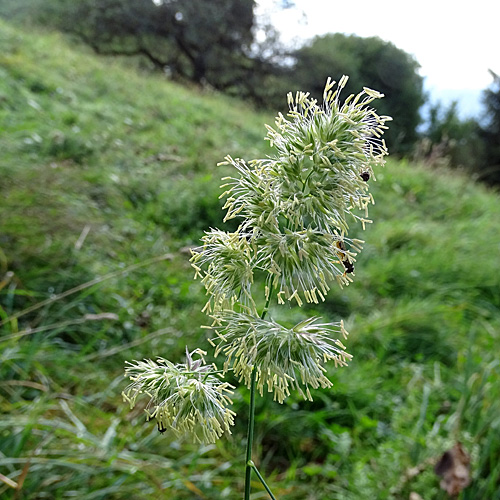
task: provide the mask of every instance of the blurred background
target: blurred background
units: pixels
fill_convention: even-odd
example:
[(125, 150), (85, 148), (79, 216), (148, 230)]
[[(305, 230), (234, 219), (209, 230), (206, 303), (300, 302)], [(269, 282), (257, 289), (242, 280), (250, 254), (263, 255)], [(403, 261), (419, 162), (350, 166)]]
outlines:
[[(375, 106), (378, 113), (394, 117), (385, 137), (391, 157), (370, 182), (376, 204), (369, 210), (374, 223), (352, 234), (367, 241), (357, 260), (355, 282), (345, 290), (332, 289), (324, 304), (287, 309), (273, 306), (273, 314), (291, 323), (315, 314), (333, 322), (343, 318), (351, 334), (346, 346), (354, 358), (350, 367), (329, 371), (334, 389), (314, 392), (312, 403), (293, 395), (282, 405), (260, 397), (257, 406), (255, 457), (278, 499), (500, 499), (500, 370), (497, 356), (500, 321), (500, 200), (500, 72), (495, 7), (483, 0), (462, 7), (453, 2), (348, 2), (305, 0), (0, 0), (0, 497), (8, 499), (70, 498), (93, 499), (236, 499), (242, 496), (248, 390), (239, 387), (233, 395), (237, 421), (233, 434), (212, 446), (197, 446), (157, 432), (155, 424), (146, 424), (142, 406), (130, 412), (121, 400), (125, 360), (162, 357), (181, 363), (186, 346), (211, 350), (203, 324), (204, 289), (192, 276), (189, 251), (209, 227), (235, 228), (222, 222), (220, 178), (234, 173), (218, 164), (227, 154), (249, 160), (273, 153), (263, 139), (277, 112), (287, 113), (286, 92), (305, 89), (320, 101), (327, 77), (351, 76), (343, 98), (368, 86), (386, 94)], [(269, 498), (256, 481), (252, 499)]]

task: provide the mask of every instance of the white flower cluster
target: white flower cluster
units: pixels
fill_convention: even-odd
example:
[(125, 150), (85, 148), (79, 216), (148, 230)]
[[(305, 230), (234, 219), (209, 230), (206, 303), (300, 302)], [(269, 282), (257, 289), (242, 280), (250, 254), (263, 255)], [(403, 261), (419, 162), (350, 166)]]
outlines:
[(306, 399), (312, 400), (309, 388), (325, 388), (333, 386), (325, 374), (324, 363), (332, 359), (336, 366), (345, 366), (351, 358), (341, 341), (332, 336), (341, 332), (343, 338), (348, 337), (342, 322), (321, 324), (314, 317), (300, 322), (291, 328), (287, 328), (272, 320), (266, 320), (244, 313), (226, 311), (215, 317), (216, 321), (214, 328), (219, 336), (215, 354), (225, 354), (224, 370), (232, 368), (235, 374), (249, 387), (253, 368), (257, 370), (257, 388), (262, 396), (264, 385), (270, 392), (274, 392), (274, 399), (282, 403), (290, 393), (290, 388), (295, 389)]
[[(273, 298), (278, 305), (295, 300), (299, 305), (323, 301), (333, 280), (341, 286), (351, 283), (357, 253), (361, 251), (363, 241), (349, 238), (349, 220), (368, 223), (368, 205), (373, 202), (367, 181), (374, 176), (372, 167), (383, 164), (387, 149), (382, 137), (389, 117), (379, 116), (368, 104), (384, 95), (367, 88), (339, 103), (339, 94), (348, 80), (344, 75), (334, 91), (335, 82), (327, 81), (321, 106), (306, 93), (288, 94), (289, 110), (288, 116), (278, 115), (274, 128), (268, 127), (267, 138), (276, 151), (273, 157), (248, 162), (228, 156), (224, 163), (232, 165), (240, 176), (225, 179), (226, 220), (238, 217), (242, 221), (235, 233), (212, 229), (203, 238), (204, 246), (194, 251), (191, 261), (207, 292), (208, 300), (205, 310), (214, 321), (216, 355), (222, 354), (226, 357), (223, 371), (234, 370), (236, 376), (250, 388), (253, 379), (261, 395), (265, 386), (280, 403), (295, 389), (306, 399), (311, 399), (310, 388), (330, 387), (331, 383), (325, 375), (325, 363), (332, 360), (336, 366), (345, 366), (351, 357), (336, 335), (348, 336), (342, 323), (321, 323), (311, 317), (290, 328), (264, 317)], [(166, 360), (135, 362), (125, 371), (133, 382), (123, 396), (133, 405), (142, 391), (150, 396), (149, 417), (156, 419), (160, 431), (169, 428), (180, 434), (190, 434), (199, 441), (212, 442), (232, 425), (234, 413), (228, 409), (230, 386), (220, 381), (218, 373), (203, 363), (203, 357), (194, 363), (188, 352), (186, 365), (174, 365)], [(254, 280), (256, 273), (265, 276), (265, 308), (263, 314), (258, 315), (253, 288), (262, 282)]]
[[(349, 217), (366, 224), (368, 205), (373, 201), (366, 181), (373, 175), (372, 166), (383, 163), (388, 150), (382, 137), (388, 117), (380, 117), (368, 104), (383, 95), (366, 87), (358, 96), (351, 95), (341, 106), (338, 93), (346, 85), (347, 77), (343, 77), (334, 92), (334, 82), (328, 80), (324, 93), (324, 102), (321, 107), (306, 93), (298, 92), (295, 97), (288, 95), (290, 110), (287, 118), (280, 114), (276, 120), (276, 130), (269, 126), (267, 139), (277, 151), (275, 157), (247, 162), (227, 156), (225, 162), (234, 166), (239, 173), (237, 178), (227, 178), (225, 197), (226, 220), (236, 217), (243, 219), (239, 230), (225, 238), (233, 244), (231, 252), (228, 245), (216, 246), (214, 242), (223, 240), (220, 230), (207, 233), (203, 250), (195, 252), (192, 260), (199, 275), (201, 264), (211, 262), (202, 278), (214, 304), (227, 305), (222, 299), (232, 297), (237, 301), (241, 297), (247, 305), (253, 268), (266, 272), (268, 293), (275, 292), (278, 302), (283, 303), (284, 298), (302, 303), (323, 301), (333, 278), (342, 286), (350, 283), (356, 254), (361, 248), (362, 241), (348, 239)], [(228, 271), (236, 268), (243, 280), (227, 279)], [(363, 210), (362, 217), (353, 211)]]
[[(179, 436), (188, 436), (197, 442), (214, 443), (225, 431), (230, 433), (230, 426), (234, 424), (234, 412), (227, 407), (233, 403), (228, 396), (234, 388), (229, 384), (220, 380), (216, 373), (216, 368), (205, 364), (202, 351), (197, 349), (192, 353), (186, 352), (187, 361), (183, 364), (175, 364), (159, 357), (157, 361), (147, 360), (128, 363), (125, 372), (132, 382), (123, 393), (123, 398), (134, 408), (138, 395), (145, 394), (150, 398), (146, 411), (148, 419), (155, 419), (160, 433), (170, 429)], [(193, 354), (199, 355), (199, 359), (193, 360)]]

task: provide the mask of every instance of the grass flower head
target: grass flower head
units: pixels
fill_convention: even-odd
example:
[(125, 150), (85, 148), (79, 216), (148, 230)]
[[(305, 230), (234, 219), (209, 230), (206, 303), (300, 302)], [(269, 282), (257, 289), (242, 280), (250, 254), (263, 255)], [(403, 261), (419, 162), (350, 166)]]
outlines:
[[(341, 102), (340, 93), (348, 80), (344, 75), (337, 85), (328, 78), (321, 105), (306, 92), (288, 95), (289, 112), (286, 117), (279, 113), (273, 127), (267, 126), (267, 137), (275, 153), (266, 158), (247, 161), (227, 156), (224, 163), (233, 165), (238, 175), (224, 179), (226, 220), (237, 218), (241, 221), (235, 232), (212, 229), (204, 234), (202, 247), (193, 250), (191, 261), (196, 277), (200, 277), (209, 298), (204, 310), (212, 317), (216, 338), (211, 340), (216, 355), (225, 355), (222, 373), (231, 370), (251, 390), (249, 436), (253, 433), (254, 396), (256, 389), (262, 395), (266, 387), (281, 404), (294, 388), (303, 398), (311, 400), (311, 389), (332, 387), (332, 383), (326, 375), (326, 364), (331, 360), (335, 366), (345, 366), (351, 358), (339, 337), (348, 336), (342, 323), (322, 323), (316, 318), (305, 319), (291, 327), (265, 317), (274, 298), (278, 305), (290, 301), (314, 303), (324, 300), (332, 280), (342, 286), (350, 283), (354, 274), (356, 258), (364, 242), (349, 237), (350, 222), (360, 222), (363, 227), (368, 221), (368, 205), (373, 202), (368, 181), (374, 178), (374, 167), (384, 164), (388, 152), (382, 137), (390, 117), (378, 115), (370, 104), (384, 95), (367, 88)], [(221, 381), (218, 369), (205, 364), (202, 350), (187, 353), (186, 363), (174, 364), (162, 358), (130, 363), (125, 372), (132, 382), (123, 394), (132, 407), (141, 393), (148, 396), (147, 416), (156, 420), (160, 432), (169, 429), (180, 435), (188, 435), (201, 442), (212, 443), (233, 425), (234, 413), (228, 408), (232, 386)], [(254, 295), (256, 286), (262, 286), (265, 303), (262, 314), (258, 314)], [(249, 498), (251, 441), (248, 437), (245, 499)], [(264, 277), (264, 282), (254, 278), (259, 275)]]
[(346, 351), (341, 341), (337, 337), (339, 333), (345, 338), (347, 334), (342, 323), (319, 323), (315, 317), (300, 322), (290, 329), (272, 320), (257, 318), (245, 313), (226, 311), (215, 317), (216, 322), (213, 328), (218, 332), (216, 355), (223, 353), (226, 358), (224, 366), (225, 370), (232, 368), (236, 376), (249, 387), (252, 371), (255, 367), (257, 374), (257, 387), (262, 396), (264, 388), (274, 393), (274, 398), (281, 403), (290, 393), (290, 389), (295, 389), (306, 399), (312, 400), (310, 388), (331, 387), (333, 383), (326, 377), (324, 364), (331, 360), (337, 366), (346, 366), (351, 357)]
[(210, 298), (206, 306), (207, 310), (224, 308), (232, 305), (238, 300), (245, 304), (252, 302), (250, 288), (253, 281), (253, 270), (251, 264), (252, 249), (249, 243), (248, 235), (238, 231), (230, 233), (216, 229), (212, 229), (203, 236), (204, 246), (200, 251), (194, 250), (191, 262), (196, 271), (195, 277), (200, 276)]
[[(164, 359), (137, 361), (128, 364), (124, 373), (132, 382), (123, 393), (124, 400), (133, 408), (139, 395), (144, 394), (150, 399), (145, 410), (148, 418), (156, 420), (159, 431), (172, 430), (176, 435), (190, 438), (195, 441), (206, 443), (213, 443), (225, 432), (230, 433), (230, 428), (234, 423), (234, 412), (227, 407), (233, 403), (228, 395), (232, 393), (233, 387), (219, 378), (213, 366), (204, 364), (203, 351), (197, 349), (191, 353), (186, 351), (186, 363), (174, 364)], [(197, 360), (193, 360), (193, 354), (200, 356)]]
[[(347, 248), (352, 242), (348, 238), (350, 218), (363, 224), (368, 223), (368, 205), (373, 202), (367, 181), (373, 177), (373, 167), (384, 163), (384, 158), (388, 153), (382, 136), (391, 117), (380, 116), (368, 105), (384, 95), (365, 87), (357, 96), (351, 95), (342, 104), (338, 98), (348, 79), (343, 76), (335, 90), (335, 82), (327, 81), (321, 106), (305, 92), (288, 95), (289, 109), (288, 117), (278, 114), (274, 128), (268, 126), (267, 138), (275, 151), (275, 155), (263, 160), (254, 160), (248, 163), (243, 160), (226, 157), (226, 162), (234, 166), (239, 173), (239, 177), (227, 178), (225, 197), (226, 220), (236, 217), (242, 218), (242, 230), (251, 235), (255, 251), (255, 266), (268, 273), (268, 289), (275, 289), (280, 303), (284, 297), (298, 301), (317, 302), (317, 298), (323, 299), (328, 289), (328, 282), (335, 278), (341, 286), (349, 284), (356, 253)], [(343, 246), (341, 259), (336, 242), (340, 241)], [(359, 242), (353, 246), (356, 252), (362, 250)]]

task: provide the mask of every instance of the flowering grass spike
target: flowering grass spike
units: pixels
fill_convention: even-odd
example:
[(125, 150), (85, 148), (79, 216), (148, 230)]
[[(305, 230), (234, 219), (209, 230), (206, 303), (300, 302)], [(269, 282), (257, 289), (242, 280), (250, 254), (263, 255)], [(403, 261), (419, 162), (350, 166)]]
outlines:
[[(125, 371), (132, 382), (123, 393), (123, 397), (133, 408), (139, 395), (144, 394), (150, 398), (146, 411), (148, 419), (155, 419), (160, 433), (170, 429), (179, 436), (187, 436), (198, 442), (213, 443), (226, 431), (230, 433), (230, 426), (234, 424), (234, 412), (226, 407), (233, 403), (228, 396), (234, 388), (229, 384), (220, 380), (213, 366), (206, 365), (203, 358), (204, 352), (198, 349), (192, 353), (186, 352), (186, 364), (174, 364), (167, 360), (160, 358), (156, 361), (148, 360), (129, 363)], [(200, 356), (195, 362), (192, 358), (194, 353)]]
[(223, 353), (226, 358), (224, 365), (225, 370), (232, 368), (237, 377), (250, 387), (252, 369), (256, 368), (257, 388), (262, 396), (265, 385), (269, 392), (274, 392), (274, 399), (281, 403), (290, 393), (290, 388), (294, 388), (306, 399), (312, 400), (309, 388), (328, 388), (333, 385), (325, 375), (324, 363), (332, 359), (336, 366), (346, 366), (351, 357), (340, 340), (334, 338), (333, 334), (341, 333), (347, 339), (347, 333), (344, 328), (343, 322), (323, 324), (318, 323), (315, 318), (303, 320), (291, 328), (280, 325), (276, 321), (257, 318), (245, 313), (223, 312), (216, 320), (217, 326), (212, 327), (217, 331), (219, 341), (215, 354)]
[[(340, 92), (347, 82), (347, 77), (342, 77), (337, 90), (333, 90), (334, 82), (327, 81), (322, 107), (304, 91), (288, 95), (290, 110), (287, 118), (279, 114), (274, 128), (268, 126), (268, 139), (277, 152), (270, 158), (248, 162), (228, 156), (225, 163), (233, 165), (240, 174), (238, 178), (227, 178), (225, 197), (226, 220), (238, 217), (242, 220), (240, 231), (250, 235), (252, 266), (267, 273), (267, 291), (275, 290), (278, 302), (295, 299), (298, 304), (323, 300), (329, 289), (328, 283), (334, 278), (341, 287), (353, 281), (345, 270), (353, 271), (353, 264), (356, 253), (360, 251), (362, 242), (348, 239), (349, 220), (360, 221), (363, 226), (368, 222), (368, 205), (373, 202), (366, 179), (373, 177), (373, 166), (383, 164), (387, 149), (382, 136), (390, 117), (380, 116), (368, 105), (383, 95), (366, 87), (358, 96), (350, 95), (342, 105), (339, 101)], [(208, 271), (205, 282), (218, 281)], [(193, 261), (204, 260), (201, 255), (195, 254)], [(339, 240), (342, 244), (342, 256), (339, 260)]]
[(191, 263), (205, 288), (208, 300), (204, 310), (214, 321), (210, 327), (216, 336), (210, 342), (215, 349), (215, 356), (224, 356), (223, 370), (205, 365), (202, 351), (193, 351), (201, 357), (195, 362), (188, 352), (186, 363), (175, 365), (164, 359), (131, 363), (125, 371), (132, 381), (123, 396), (133, 406), (138, 396), (144, 392), (150, 399), (147, 416), (156, 420), (160, 432), (169, 429), (179, 435), (189, 435), (201, 442), (213, 442), (231, 428), (234, 414), (228, 407), (232, 387), (218, 378), (230, 370), (250, 389), (244, 500), (250, 500), (251, 472), (255, 472), (272, 499), (273, 495), (252, 460), (255, 400), (255, 393), (271, 392), (280, 404), (295, 390), (305, 399), (312, 400), (311, 389), (328, 388), (333, 385), (326, 375), (328, 361), (339, 367), (347, 365), (351, 358), (339, 337), (348, 338), (342, 322), (323, 322), (317, 318), (306, 318), (294, 325), (283, 324), (266, 315), (284, 304), (317, 303), (324, 300), (333, 281), (342, 286), (350, 284), (355, 274), (357, 254), (362, 251), (363, 241), (349, 237), (350, 222), (361, 223), (363, 230), (368, 220), (368, 207), (373, 201), (368, 181), (375, 179), (373, 168), (384, 163), (388, 151), (382, 136), (390, 117), (380, 116), (369, 105), (384, 95), (368, 88), (340, 103), (340, 93), (348, 81), (344, 75), (337, 85), (328, 78), (321, 106), (305, 92), (288, 95), (289, 112), (286, 117), (279, 113), (274, 127), (267, 126), (267, 138), (275, 152), (267, 158), (248, 161), (227, 156), (224, 163), (233, 166), (238, 175), (224, 179), (225, 221), (236, 218), (240, 224), (233, 233), (211, 228), (203, 238), (203, 246), (192, 251)]

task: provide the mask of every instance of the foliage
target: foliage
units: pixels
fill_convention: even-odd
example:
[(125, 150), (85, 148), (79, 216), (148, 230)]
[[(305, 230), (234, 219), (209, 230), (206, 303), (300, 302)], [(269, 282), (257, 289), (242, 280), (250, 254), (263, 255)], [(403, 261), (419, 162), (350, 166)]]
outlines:
[(253, 13), (253, 0), (216, 0), (208, 6), (205, 2), (193, 1), (189, 2), (173, 1), (155, 3), (151, 0), (85, 0), (77, 3), (69, 2), (64, 13), (62, 29), (79, 35), (98, 52), (131, 55), (144, 55), (156, 66), (162, 69), (168, 68), (174, 75), (184, 76), (196, 82), (207, 81), (214, 84), (219, 83), (215, 77), (216, 73), (228, 73), (229, 67), (233, 66), (252, 41)]
[(381, 114), (398, 117), (386, 134), (386, 141), (392, 153), (409, 153), (417, 140), (416, 129), (420, 122), (419, 110), (424, 102), (423, 80), (418, 74), (418, 64), (412, 56), (390, 43), (375, 37), (364, 38), (354, 35), (346, 35), (337, 33), (315, 37), (310, 43), (299, 49), (293, 55), (295, 60), (289, 84), (300, 89), (310, 89), (314, 96), (319, 96), (322, 90), (317, 83), (331, 74), (349, 74), (351, 79), (345, 91), (353, 92), (364, 85), (376, 89), (384, 89), (385, 99), (377, 105), (377, 111)]
[[(205, 316), (199, 312), (206, 298), (199, 283), (193, 283), (187, 247), (196, 244), (204, 227), (217, 225), (223, 211), (207, 201), (220, 177), (229, 174), (226, 166), (214, 168), (222, 155), (264, 157), (270, 152), (262, 144), (263, 124), (273, 117), (255, 113), (236, 100), (186, 89), (153, 75), (145, 77), (113, 59), (96, 59), (58, 35), (19, 31), (0, 22), (0, 149), (0, 321), (18, 315), (0, 325), (0, 473), (21, 486), (18, 493), (1, 480), (0, 495), (4, 499), (23, 498), (141, 499), (152, 500), (166, 495), (181, 500), (243, 497), (239, 474), (245, 458), (238, 455), (246, 429), (244, 419), (236, 420), (232, 438), (200, 448), (142, 425), (143, 410), (128, 414), (119, 396), (127, 385), (122, 373), (125, 359), (147, 357), (154, 351), (165, 357), (181, 359), (186, 344), (202, 345), (207, 335), (198, 329)], [(408, 499), (412, 491), (427, 499), (443, 499), (431, 463), (459, 439), (472, 457), (472, 483), (457, 499), (498, 498), (500, 473), (498, 333), (500, 329), (500, 289), (497, 248), (500, 241), (498, 196), (455, 171), (426, 169), (411, 163), (389, 161), (371, 185), (376, 204), (369, 211), (377, 222), (366, 229), (370, 239), (355, 262), (360, 286), (331, 290), (324, 304), (302, 306), (309, 316), (320, 316), (331, 323), (343, 315), (353, 357), (350, 368), (327, 373), (334, 385), (329, 391), (312, 389), (313, 403), (292, 394), (283, 405), (259, 399), (256, 407), (258, 466), (270, 476), (276, 496), (282, 500)], [(48, 146), (57, 130), (84, 147), (85, 154), (58, 156)], [(273, 309), (275, 321), (301, 322), (294, 310)], [(245, 389), (233, 395), (234, 409), (242, 415), (249, 402)], [(76, 291), (61, 298), (59, 294), (74, 287)], [(145, 261), (139, 269), (128, 266)]]
[(480, 172), (480, 178), (485, 181), (491, 184), (500, 185), (500, 76), (491, 71), (493, 82), (490, 88), (486, 89), (483, 94), (483, 101), (486, 107), (486, 123), (482, 130), (482, 136), (485, 142), (486, 157), (484, 170)]
[(479, 174), (484, 161), (485, 147), (481, 135), (480, 127), (477, 121), (471, 118), (463, 120), (458, 116), (457, 103), (455, 100), (448, 108), (444, 108), (440, 103), (431, 106), (429, 110), (429, 117), (427, 123), (427, 129), (423, 132), (424, 139), (417, 154), (423, 155), (429, 164), (435, 164), (441, 161), (452, 167), (464, 168), (471, 173)]
[(492, 87), (483, 91), (483, 100), (486, 107), (486, 113), (480, 123), (474, 119), (462, 119), (458, 116), (457, 103), (453, 102), (448, 108), (444, 108), (440, 103), (430, 107), (427, 129), (423, 133), (423, 138), (420, 142), (416, 151), (416, 157), (430, 165), (444, 164), (453, 167), (464, 168), (479, 180), (489, 185), (496, 186), (500, 183), (499, 171), (500, 155), (499, 96), (500, 92), (499, 77), (492, 72), (494, 80)]
[(203, 0), (168, 0), (164, 1), (144, 0), (83, 0), (76, 2), (69, 0), (36, 0), (34, 5), (31, 0), (16, 0), (20, 5), (4, 8), (4, 15), (25, 21), (29, 19), (39, 25), (52, 27), (76, 36), (91, 47), (97, 54), (132, 57), (136, 58), (141, 66), (156, 69), (176, 80), (188, 81), (210, 86), (226, 93), (250, 99), (261, 105), (272, 87), (267, 82), (265, 90), (261, 88), (264, 81), (271, 81), (280, 71), (280, 65), (275, 63), (279, 48), (271, 27), (263, 25), (258, 29), (266, 33), (266, 41), (257, 43), (254, 36), (257, 29), (254, 13), (255, 0), (214, 0), (209, 3)]

